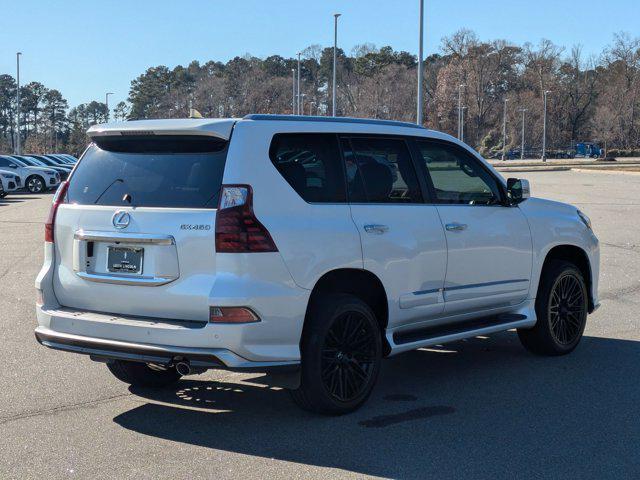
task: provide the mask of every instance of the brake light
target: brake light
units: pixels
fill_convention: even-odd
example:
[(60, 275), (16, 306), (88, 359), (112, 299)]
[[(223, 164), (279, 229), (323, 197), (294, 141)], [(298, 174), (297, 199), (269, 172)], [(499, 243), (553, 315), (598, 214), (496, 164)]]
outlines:
[(48, 217), (45, 224), (45, 242), (54, 243), (54, 232), (55, 220), (57, 212), (59, 205), (66, 202), (66, 195), (69, 185), (67, 181), (61, 183), (56, 192), (53, 198), (52, 204), (49, 213)]
[(252, 188), (248, 185), (223, 185), (221, 191), (215, 226), (215, 244), (217, 253), (244, 253), (267, 252), (278, 252), (277, 248), (269, 232), (259, 221), (255, 216), (252, 203), (253, 199)]

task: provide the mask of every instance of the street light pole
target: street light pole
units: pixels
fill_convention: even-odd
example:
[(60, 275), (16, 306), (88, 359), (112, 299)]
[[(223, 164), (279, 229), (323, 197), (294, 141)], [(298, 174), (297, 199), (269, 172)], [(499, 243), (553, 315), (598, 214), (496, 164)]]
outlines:
[(521, 159), (524, 159), (525, 139), (525, 114), (528, 110), (525, 108), (521, 108), (520, 111), (522, 114), (522, 130), (521, 137), (522, 135), (521, 142)]
[(16, 79), (17, 83), (16, 98), (16, 123), (17, 127), (16, 136), (16, 154), (19, 155), (21, 154), (21, 149), (20, 126), (20, 56), (23, 54), (20, 52), (16, 52), (16, 60), (17, 70)]
[(543, 93), (544, 103), (543, 126), (543, 138), (542, 157), (542, 161), (546, 163), (546, 142), (547, 136), (546, 132), (547, 126), (547, 95), (552, 92), (546, 89)]
[(460, 139), (463, 143), (464, 141), (464, 113), (467, 108), (468, 107), (464, 106), (461, 109), (461, 125), (460, 130), (461, 132)]
[(303, 93), (301, 95), (300, 93), (301, 101), (301, 109), (300, 114), (303, 115), (304, 115), (304, 97), (308, 94)]
[(507, 110), (507, 103), (509, 99), (505, 97), (504, 101), (503, 114), (503, 144), (502, 161), (506, 161), (506, 132)]
[(417, 90), (417, 113), (416, 122), (419, 126), (423, 124), (423, 79), (424, 75), (423, 68), (424, 70), (423, 61), (423, 38), (424, 0), (420, 0), (419, 9), (419, 46)]
[(337, 75), (336, 71), (337, 65), (337, 32), (338, 18), (342, 15), (337, 12), (334, 16), (334, 38), (333, 61), (333, 65), (332, 88), (332, 116), (335, 117), (337, 112), (336, 103), (336, 81)]
[(462, 121), (462, 105), (461, 101), (462, 93), (462, 89), (466, 87), (468, 85), (464, 84), (460, 84), (458, 88), (458, 136), (457, 134), (458, 139), (462, 139), (461, 125)]
[(301, 53), (300, 51), (297, 55), (298, 57), (297, 68), (297, 110), (296, 114), (300, 114), (300, 96), (301, 88), (300, 90), (301, 74)]
[(106, 114), (106, 120), (108, 123), (110, 115), (109, 104), (109, 96), (114, 94), (112, 93), (114, 92), (107, 92), (105, 95)]
[(293, 68), (291, 69), (292, 75), (292, 114), (295, 115), (296, 111), (296, 86), (295, 69)]

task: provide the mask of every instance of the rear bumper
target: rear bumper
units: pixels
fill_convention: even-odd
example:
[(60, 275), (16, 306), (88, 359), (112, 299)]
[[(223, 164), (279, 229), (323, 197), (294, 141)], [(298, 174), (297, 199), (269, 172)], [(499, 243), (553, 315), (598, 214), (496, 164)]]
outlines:
[(35, 329), (36, 340), (44, 346), (58, 350), (88, 355), (97, 360), (106, 360), (115, 359), (168, 365), (178, 360), (188, 360), (192, 366), (201, 367), (235, 369), (246, 371), (266, 371), (291, 368), (296, 368), (300, 362), (252, 362), (226, 349), (214, 348), (192, 348), (144, 343), (138, 343), (91, 337), (59, 332), (40, 326)]

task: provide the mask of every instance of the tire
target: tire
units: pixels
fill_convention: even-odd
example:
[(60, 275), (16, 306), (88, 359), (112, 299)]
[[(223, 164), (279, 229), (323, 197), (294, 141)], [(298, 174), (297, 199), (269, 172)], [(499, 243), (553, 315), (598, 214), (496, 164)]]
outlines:
[(0, 192), (0, 198), (4, 198), (6, 197), (8, 193), (6, 192)]
[(174, 367), (163, 369), (155, 369), (150, 367), (144, 363), (132, 362), (119, 360), (115, 360), (107, 363), (107, 367), (115, 377), (129, 385), (143, 387), (160, 388), (168, 386), (178, 381), (181, 377)]
[(30, 193), (39, 194), (46, 190), (46, 184), (43, 178), (37, 175), (33, 175), (26, 178), (25, 185)]
[(580, 342), (585, 328), (588, 309), (588, 294), (585, 280), (580, 270), (572, 263), (560, 260), (552, 260), (544, 268), (542, 274), (535, 306), (537, 322), (532, 329), (518, 329), (517, 333), (522, 344), (528, 351), (540, 355), (555, 356), (567, 354), (574, 350)]
[(379, 372), (382, 353), (381, 331), (375, 316), (368, 305), (355, 296), (342, 294), (332, 294), (320, 298), (312, 304), (305, 326), (301, 346), (301, 383), (299, 388), (291, 392), (293, 400), (303, 409), (316, 413), (332, 415), (346, 414), (357, 409), (367, 400), (375, 384)]

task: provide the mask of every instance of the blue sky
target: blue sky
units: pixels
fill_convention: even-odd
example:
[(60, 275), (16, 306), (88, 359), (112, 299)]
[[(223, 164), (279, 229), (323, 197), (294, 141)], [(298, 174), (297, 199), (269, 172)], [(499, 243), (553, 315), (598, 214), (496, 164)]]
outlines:
[[(68, 100), (71, 106), (96, 99), (103, 101), (105, 91), (114, 92), (111, 103), (126, 99), (131, 80), (151, 66), (162, 64), (172, 67), (195, 60), (225, 60), (247, 53), (262, 57), (272, 54), (291, 56), (310, 44), (332, 45), (333, 39), (332, 13), (341, 12), (339, 43), (348, 53), (354, 45), (367, 42), (417, 53), (417, 22), (418, 0), (235, 0), (112, 0), (97, 2), (74, 0), (0, 0), (0, 73), (15, 74), (15, 51), (22, 51), (21, 82), (40, 81), (49, 87), (59, 89)], [(519, 44), (547, 38), (566, 47), (581, 43), (586, 54), (599, 53), (611, 40), (614, 32), (625, 31), (635, 36), (640, 35), (640, 0), (473, 0), (425, 0), (425, 46), (427, 54), (438, 51), (441, 39), (461, 28), (473, 29), (481, 39), (503, 38)]]

